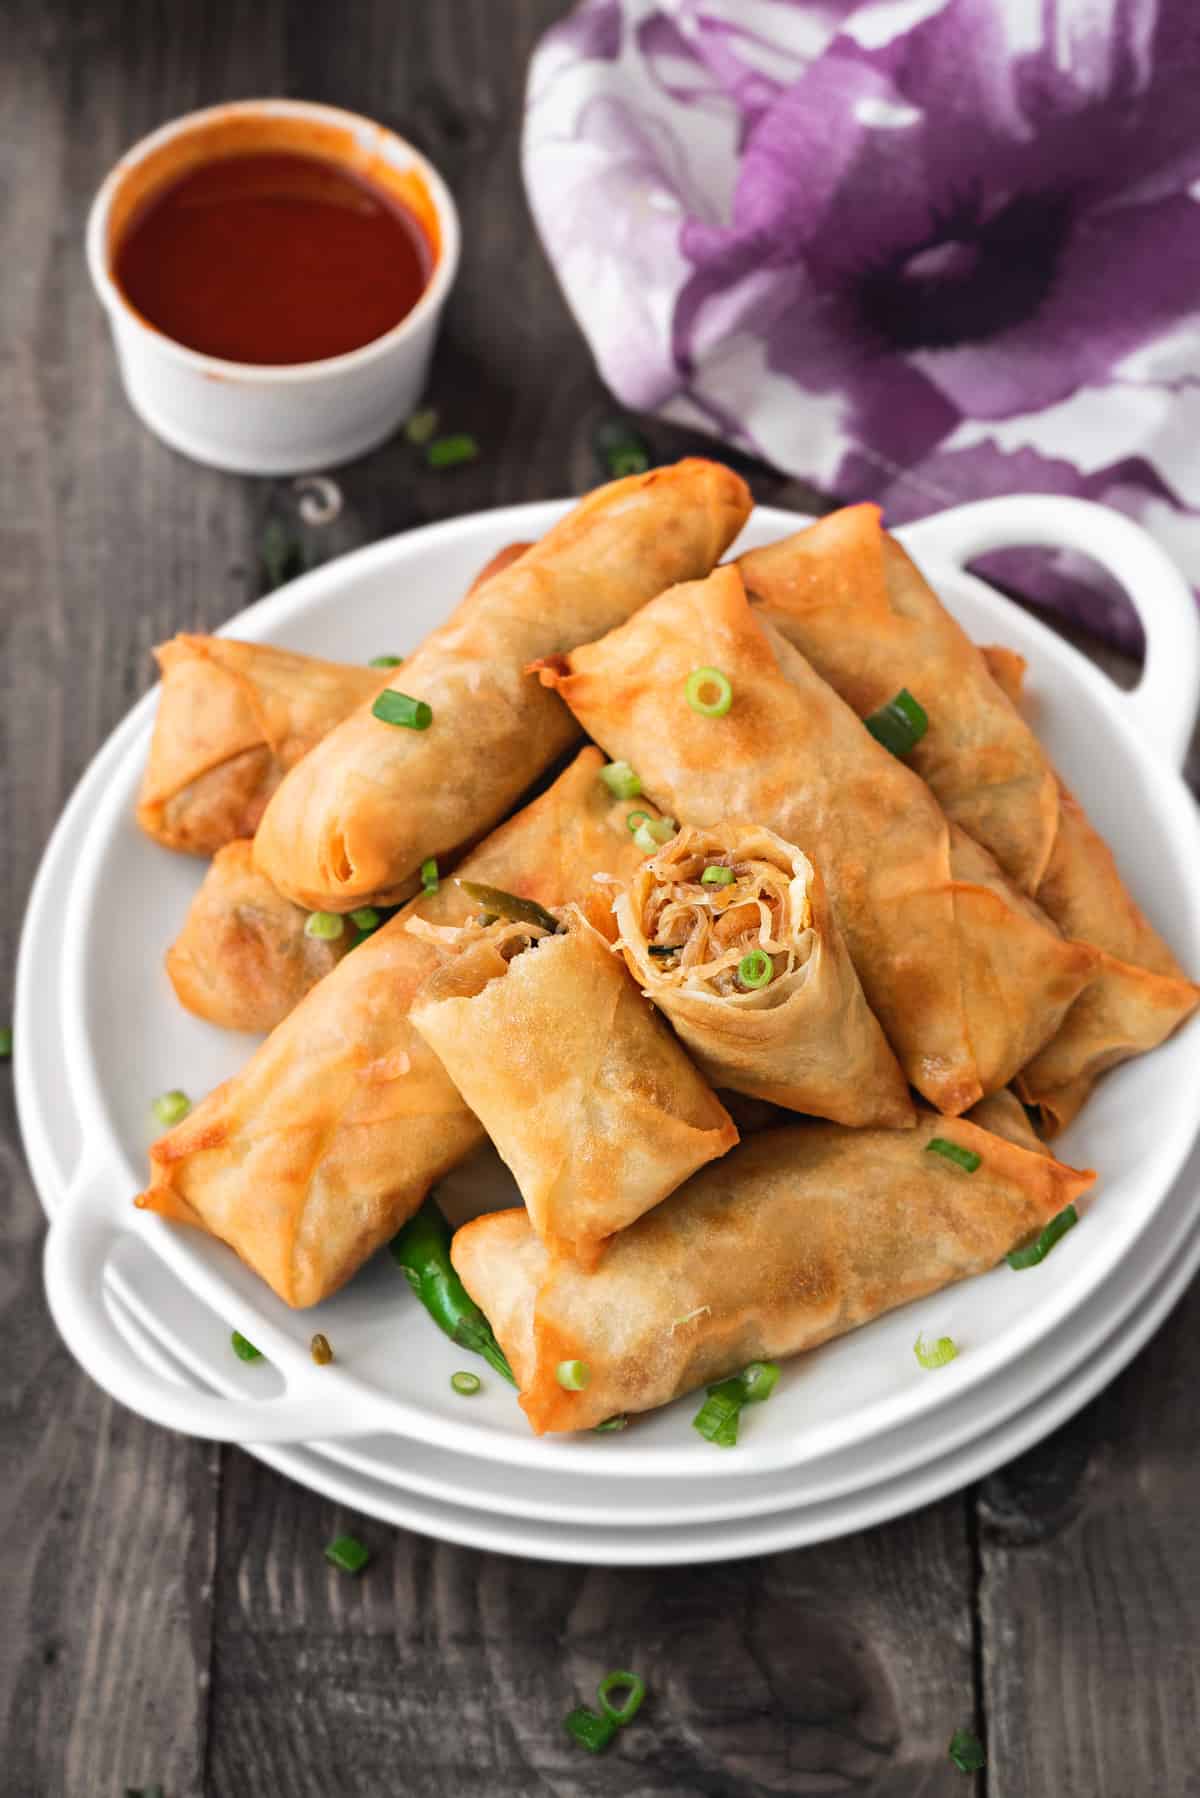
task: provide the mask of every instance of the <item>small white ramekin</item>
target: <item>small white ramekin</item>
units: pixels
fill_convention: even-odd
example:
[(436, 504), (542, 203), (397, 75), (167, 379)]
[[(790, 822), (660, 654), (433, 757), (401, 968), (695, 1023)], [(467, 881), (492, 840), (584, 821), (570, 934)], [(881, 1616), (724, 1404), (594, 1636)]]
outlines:
[[(414, 409), (422, 394), (441, 313), (457, 270), (460, 238), (457, 213), (448, 189), (431, 164), (404, 139), (359, 115), (323, 105), (287, 99), (234, 102), (186, 115), (162, 127), (130, 149), (107, 177), (90, 210), (86, 239), (89, 273), (109, 319), (128, 402), (145, 424), (171, 447), (203, 463), (235, 472), (265, 475), (295, 473), (341, 465), (384, 441)], [(131, 216), (154, 192), (204, 161), (254, 150), (284, 150), (322, 156), (386, 187), (415, 215), (429, 243), (433, 263), (427, 286), (413, 310), (389, 332), (351, 353), (314, 362), (278, 366), (235, 363), (197, 352), (167, 337), (137, 312), (113, 280), (112, 255)]]

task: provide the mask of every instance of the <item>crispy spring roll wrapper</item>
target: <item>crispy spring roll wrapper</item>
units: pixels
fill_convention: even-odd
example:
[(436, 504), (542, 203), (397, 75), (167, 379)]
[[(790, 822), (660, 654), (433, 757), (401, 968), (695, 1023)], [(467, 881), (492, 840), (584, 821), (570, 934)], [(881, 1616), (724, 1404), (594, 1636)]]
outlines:
[(270, 801), (255, 842), (258, 864), (286, 895), (311, 908), (338, 910), (400, 898), (425, 857), (448, 855), (495, 823), (579, 733), (557, 697), (523, 676), (532, 658), (558, 653), (613, 628), (668, 583), (707, 572), (740, 530), (752, 504), (744, 481), (720, 464), (694, 459), (606, 485), (591, 494), (522, 557), (468, 598), (396, 673), (391, 686), (431, 706), (433, 723), (423, 732), (382, 723), (365, 703), (292, 771)]
[(1034, 896), (1047, 868), (1057, 828), (1058, 797), (1054, 773), (1042, 747), (989, 673), (983, 654), (964, 633), (899, 544), (882, 530), (880, 508), (866, 503), (838, 511), (793, 536), (742, 557), (739, 564), (750, 598), (766, 607), (775, 625), (861, 718), (881, 708), (906, 686), (927, 712), (929, 729), (905, 759), (931, 786), (947, 816), (988, 849), (1012, 882)]
[[(764, 1132), (702, 1172), (613, 1240), (598, 1271), (590, 1275), (550, 1258), (520, 1209), (485, 1215), (458, 1230), (451, 1257), (470, 1294), (485, 1311), (514, 1371), (523, 1408), (536, 1433), (589, 1429), (615, 1415), (649, 1410), (766, 1357), (778, 1358), (811, 1349), (905, 1303), (992, 1267), (1088, 1188), (1094, 1178), (990, 1134), (965, 1119), (943, 1120), (922, 1112), (915, 1131), (853, 1130), (817, 1123)], [(970, 1177), (925, 1147), (936, 1134), (977, 1152), (982, 1162)], [(568, 1358), (585, 1362), (591, 1375), (583, 1391), (566, 1392), (554, 1378), (557, 1365)]]
[[(927, 785), (879, 745), (807, 661), (750, 610), (737, 567), (724, 566), (705, 580), (670, 589), (608, 637), (536, 670), (560, 691), (587, 731), (615, 757), (632, 762), (649, 793), (680, 822), (707, 827), (725, 818), (754, 818), (790, 842), (802, 843), (822, 872), (837, 920), (866, 995), (912, 1085), (942, 1112), (957, 1114), (1010, 1080), (1054, 1033), (1095, 963), (1091, 950), (1065, 942), (1050, 922), (1005, 880), (993, 859), (947, 822)], [(733, 705), (723, 717), (703, 716), (687, 704), (685, 682), (698, 663), (720, 669), (732, 683)]]
[(252, 842), (243, 838), (218, 850), (189, 909), (183, 929), (165, 956), (166, 970), (179, 1000), (189, 1011), (221, 1027), (237, 1031), (265, 1033), (275, 1028), (317, 982), (338, 964), (359, 935), (348, 919), (340, 937), (331, 941), (310, 937), (305, 928), (310, 914), (286, 900), (254, 866)]
[[(182, 1123), (151, 1147), (151, 1182), (137, 1202), (175, 1220), (199, 1226), (224, 1240), (292, 1306), (310, 1306), (333, 1292), (415, 1211), (432, 1185), (483, 1140), (483, 1129), (408, 1018), (409, 1007), (421, 983), (443, 960), (443, 951), (405, 928), (414, 916), (436, 926), (461, 927), (476, 908), (452, 880), (422, 895), (348, 955), (267, 1038), (240, 1073), (209, 1094)], [(604, 757), (588, 747), (547, 791), (483, 842), (462, 865), (458, 873), (552, 905), (572, 899), (600, 870), (621, 879), (640, 855), (626, 826), (629, 802), (615, 803), (597, 775)]]
[(1099, 951), (1092, 979), (1048, 1049), (1022, 1076), (1022, 1090), (1055, 1128), (1070, 1121), (1101, 1071), (1161, 1043), (1200, 1002), (1200, 993), (1124, 886), (1110, 851), (1061, 780), (1014, 702), (1024, 664), (1012, 652), (978, 651), (898, 544), (882, 530), (878, 507), (850, 507), (777, 544), (747, 554), (739, 563), (748, 589), (780, 630), (861, 717), (871, 713), (906, 686), (926, 709), (930, 727), (906, 760), (931, 786), (946, 813), (990, 852), (1021, 889), (1032, 896), (1066, 936)]
[(494, 924), (429, 979), (412, 1007), (411, 1021), (435, 1052), (515, 1177), (534, 1230), (550, 1251), (594, 1268), (611, 1237), (656, 1205), (700, 1167), (729, 1150), (739, 1138), (730, 1117), (667, 1027), (630, 977), (621, 959), (575, 907), (565, 910), (565, 931), (532, 941), (519, 925)]
[(978, 1102), (966, 1115), (968, 1120), (985, 1130), (1035, 1154), (1047, 1156), (1051, 1153), (1033, 1125), (1023, 1103), (1012, 1089), (1004, 1088)]
[(262, 644), (221, 637), (178, 635), (154, 651), (163, 680), (149, 756), (135, 812), (145, 833), (173, 850), (208, 856), (232, 840), (253, 836), (269, 799), (287, 771), (361, 704), (369, 704), (389, 680), (389, 672), (331, 662)]
[[(848, 1125), (911, 1125), (916, 1119), (906, 1080), (866, 1000), (818, 872), (800, 850), (762, 826), (722, 822), (710, 828), (686, 828), (637, 870), (614, 902), (622, 949), (630, 969), (710, 1080), (784, 1107)], [(775, 971), (768, 986), (746, 989), (737, 978), (738, 961), (754, 948), (770, 955)], [(734, 870), (733, 884), (703, 885), (699, 876), (714, 864)], [(679, 945), (677, 954), (654, 953), (669, 945)]]

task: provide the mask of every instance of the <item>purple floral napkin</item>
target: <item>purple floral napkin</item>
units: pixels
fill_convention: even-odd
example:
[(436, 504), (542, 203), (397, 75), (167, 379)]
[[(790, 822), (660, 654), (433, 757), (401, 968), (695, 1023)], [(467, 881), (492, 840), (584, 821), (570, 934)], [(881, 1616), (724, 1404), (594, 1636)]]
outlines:
[[(843, 499), (877, 498), (895, 524), (973, 497), (1028, 490), (1086, 495), (1136, 516), (1200, 582), (1200, 0), (586, 0), (540, 43), (530, 66), (523, 163), (535, 220), (605, 380), (624, 404), (704, 428)], [(1027, 558), (1016, 572), (1028, 591), (1130, 647), (1139, 640), (1131, 609), (1092, 574), (1062, 558)]]

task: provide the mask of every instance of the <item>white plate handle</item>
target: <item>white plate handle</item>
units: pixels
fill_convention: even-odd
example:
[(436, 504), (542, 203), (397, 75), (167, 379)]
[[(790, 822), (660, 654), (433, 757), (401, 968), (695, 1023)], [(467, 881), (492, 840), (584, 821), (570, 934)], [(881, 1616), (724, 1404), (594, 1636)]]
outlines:
[(1113, 698), (1143, 740), (1178, 767), (1184, 762), (1200, 698), (1200, 616), (1192, 590), (1170, 557), (1143, 528), (1111, 508), (1077, 498), (1043, 495), (992, 498), (959, 506), (916, 523), (899, 533), (916, 554), (950, 559), (962, 567), (983, 554), (1003, 548), (1052, 547), (1078, 551), (1099, 561), (1126, 590), (1144, 626), (1146, 642), (1144, 669), (1139, 683), (1132, 691), (1117, 690)]
[(172, 1383), (138, 1358), (114, 1322), (104, 1296), (105, 1267), (121, 1235), (136, 1231), (137, 1218), (124, 1194), (117, 1209), (115, 1178), (102, 1167), (85, 1163), (49, 1227), (44, 1264), (47, 1297), (56, 1326), (78, 1362), (112, 1397), (155, 1423), (199, 1437), (241, 1443), (297, 1443), (363, 1433), (372, 1427), (371, 1404), (335, 1366), (319, 1369), (320, 1390), (311, 1394), (282, 1394), (261, 1399), (225, 1397)]

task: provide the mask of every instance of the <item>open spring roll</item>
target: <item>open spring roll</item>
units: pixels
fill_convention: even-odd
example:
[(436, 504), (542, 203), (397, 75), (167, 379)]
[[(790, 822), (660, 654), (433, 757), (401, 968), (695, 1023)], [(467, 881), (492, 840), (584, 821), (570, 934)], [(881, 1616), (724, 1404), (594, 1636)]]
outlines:
[[(724, 566), (707, 579), (671, 589), (600, 641), (536, 668), (560, 692), (587, 731), (615, 757), (631, 762), (654, 799), (682, 823), (711, 826), (723, 818), (752, 818), (803, 846), (820, 868), (862, 987), (910, 1082), (940, 1110), (954, 1115), (1008, 1082), (1053, 1034), (1093, 968), (1093, 952), (1064, 938), (1005, 878), (991, 858), (946, 821), (927, 785), (879, 744), (798, 653), (751, 612), (737, 567)], [(705, 699), (706, 668), (729, 683), (728, 707)]]
[[(550, 1258), (521, 1210), (491, 1213), (460, 1228), (452, 1244), (452, 1261), (472, 1298), (485, 1312), (517, 1378), (522, 1406), (536, 1433), (589, 1429), (617, 1414), (645, 1411), (766, 1357), (784, 1357), (816, 1346), (897, 1307), (988, 1268), (1043, 1227), (1090, 1185), (1093, 1177), (989, 1134), (963, 1118), (947, 1122), (922, 1113), (915, 1131), (849, 1130), (827, 1123), (764, 1131), (701, 1173), (613, 1240), (598, 1271), (590, 1275)], [(981, 1156), (971, 1175), (926, 1148), (935, 1134)], [(589, 1375), (582, 1390), (564, 1390), (555, 1377), (559, 1363), (583, 1361)]]
[(360, 934), (348, 919), (339, 936), (331, 940), (312, 936), (305, 930), (311, 915), (284, 898), (254, 866), (252, 842), (243, 838), (219, 849), (191, 905), (180, 934), (165, 956), (165, 967), (178, 999), (188, 1010), (214, 1024), (236, 1031), (264, 1033), (278, 1025), (320, 979), (335, 967)]
[(1056, 1127), (1070, 1120), (1101, 1070), (1160, 1044), (1200, 1002), (1200, 991), (1132, 899), (1106, 845), (1057, 776), (1044, 750), (1013, 703), (1023, 665), (1011, 652), (978, 651), (898, 544), (882, 530), (878, 507), (864, 505), (846, 509), (783, 541), (740, 558), (746, 587), (775, 625), (861, 717), (876, 711), (906, 687), (924, 708), (929, 726), (906, 759), (929, 783), (947, 815), (984, 846), (1068, 937), (1098, 950), (1092, 978), (1047, 1049), (1022, 1076), (1022, 1090)]
[(498, 820), (578, 733), (556, 696), (522, 677), (528, 660), (567, 649), (615, 626), (669, 582), (706, 572), (742, 527), (751, 499), (741, 478), (714, 462), (689, 460), (606, 485), (590, 495), (514, 564), (468, 598), (396, 673), (391, 687), (432, 711), (427, 729), (386, 723), (365, 703), (288, 775), (269, 804), (255, 842), (258, 864), (286, 895), (311, 908), (341, 910), (403, 897), (423, 859), (451, 854)]
[[(455, 882), (443, 882), (434, 894), (423, 894), (340, 962), (261, 1045), (241, 1072), (208, 1095), (184, 1121), (151, 1147), (151, 1182), (137, 1203), (173, 1219), (201, 1227), (224, 1240), (292, 1306), (310, 1306), (334, 1291), (417, 1209), (431, 1185), (483, 1140), (483, 1129), (408, 1018), (409, 1007), (421, 983), (444, 959), (440, 949), (405, 928), (414, 915), (440, 926), (462, 926), (476, 909)], [(601, 753), (588, 747), (546, 792), (481, 843), (459, 872), (550, 905), (566, 902), (587, 888), (596, 871), (622, 878), (640, 856), (626, 825), (628, 803), (615, 802), (599, 778)]]
[(515, 923), (494, 923), (427, 981), (412, 1008), (411, 1021), (437, 1055), (514, 1175), (535, 1231), (552, 1253), (566, 1255), (585, 1267), (595, 1266), (609, 1238), (657, 1204), (701, 1166), (726, 1152), (739, 1138), (728, 1114), (627, 972), (619, 957), (576, 907), (562, 912), (565, 929), (553, 934)]
[(686, 828), (637, 870), (614, 902), (623, 952), (647, 996), (662, 1010), (709, 1080), (785, 1107), (852, 1126), (912, 1124), (915, 1116), (906, 1081), (866, 1000), (832, 911), (821, 875), (798, 849), (762, 826), (723, 822), (709, 828)]
[(154, 651), (163, 682), (136, 814), (142, 830), (170, 849), (207, 856), (235, 839), (253, 836), (267, 803), (286, 772), (362, 703), (369, 704), (390, 678), (388, 672), (331, 662), (262, 644), (221, 637), (179, 635)]

